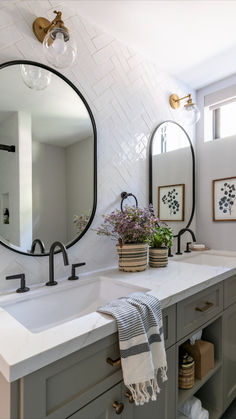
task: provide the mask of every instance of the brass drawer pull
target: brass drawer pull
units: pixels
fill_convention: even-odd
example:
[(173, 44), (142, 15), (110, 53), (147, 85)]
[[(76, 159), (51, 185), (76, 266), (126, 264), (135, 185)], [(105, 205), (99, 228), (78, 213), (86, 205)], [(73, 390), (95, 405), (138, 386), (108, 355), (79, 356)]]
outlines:
[(195, 310), (200, 312), (204, 312), (208, 310), (209, 309), (214, 306), (214, 303), (210, 302), (206, 302), (204, 307), (200, 308), (202, 307), (196, 307)]
[(114, 367), (120, 365), (121, 365), (121, 359), (120, 357), (114, 360), (112, 358), (108, 357), (106, 360), (106, 362), (110, 365)]
[(134, 400), (132, 395), (128, 390), (125, 394), (125, 397), (127, 397), (129, 402), (130, 403), (134, 403)]
[(124, 404), (120, 402), (120, 403), (116, 401), (112, 404), (113, 409), (114, 408), (117, 415), (121, 414), (124, 408)]

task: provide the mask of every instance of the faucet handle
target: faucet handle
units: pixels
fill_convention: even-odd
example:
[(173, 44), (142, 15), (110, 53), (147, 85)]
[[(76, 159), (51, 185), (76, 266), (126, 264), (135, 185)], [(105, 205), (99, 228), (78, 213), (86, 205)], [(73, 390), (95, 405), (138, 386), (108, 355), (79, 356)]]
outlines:
[(191, 253), (191, 252), (190, 248), (189, 248), (192, 243), (193, 242), (187, 242), (186, 246), (186, 250), (183, 252), (187, 253)]
[(26, 287), (25, 280), (25, 274), (21, 273), (23, 274), (19, 274), (8, 276), (7, 275), (6, 280), (8, 280), (19, 279), (17, 278), (21, 279), (21, 283), (20, 288), (19, 288), (15, 291), (18, 293), (22, 293), (26, 292), (30, 290), (30, 288)]
[(75, 273), (76, 272), (76, 268), (82, 266), (86, 265), (86, 263), (82, 262), (84, 263), (80, 263), (72, 264), (71, 275), (72, 276), (68, 277), (68, 280), (75, 280), (79, 279), (78, 275), (77, 277)]

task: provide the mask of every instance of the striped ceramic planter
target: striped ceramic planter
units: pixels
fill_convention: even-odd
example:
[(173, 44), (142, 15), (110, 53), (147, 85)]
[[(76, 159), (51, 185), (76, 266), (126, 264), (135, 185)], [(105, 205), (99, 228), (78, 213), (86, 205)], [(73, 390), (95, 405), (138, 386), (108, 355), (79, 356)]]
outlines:
[(133, 272), (144, 271), (147, 267), (147, 251), (148, 247), (147, 244), (124, 244), (123, 246), (117, 245), (117, 249), (119, 258), (119, 270), (129, 272)]
[(149, 263), (150, 267), (158, 268), (161, 267), (166, 267), (168, 263), (168, 248), (149, 248)]

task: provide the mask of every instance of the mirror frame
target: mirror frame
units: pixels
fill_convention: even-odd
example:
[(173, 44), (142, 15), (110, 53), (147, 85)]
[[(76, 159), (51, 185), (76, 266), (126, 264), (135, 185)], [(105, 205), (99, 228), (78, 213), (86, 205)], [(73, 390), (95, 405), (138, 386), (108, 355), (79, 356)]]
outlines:
[[(90, 117), (92, 125), (94, 138), (93, 166), (94, 168), (93, 191), (93, 205), (91, 215), (89, 220), (85, 228), (76, 238), (66, 245), (66, 249), (70, 248), (82, 238), (88, 230), (94, 218), (97, 206), (97, 132), (95, 120), (92, 112), (85, 98), (72, 82), (62, 74), (56, 70), (46, 65), (41, 63), (28, 60), (13, 60), (0, 64), (0, 70), (4, 68), (9, 67), (15, 65), (19, 65), (23, 64), (36, 66), (44, 69), (51, 72), (62, 79), (66, 83), (74, 90), (82, 101), (86, 108)], [(41, 253), (32, 253), (24, 252), (15, 248), (13, 248), (2, 241), (0, 236), (0, 244), (12, 251), (27, 256), (38, 257), (49, 256), (49, 252)], [(60, 254), (61, 249), (55, 252)]]
[[(192, 207), (189, 220), (188, 220), (185, 228), (189, 228), (193, 219), (195, 211), (195, 155), (193, 146), (190, 138), (188, 134), (184, 128), (179, 124), (174, 121), (170, 120), (166, 120), (158, 125), (153, 132), (150, 139), (149, 148), (149, 204), (153, 204), (153, 195), (152, 188), (153, 186), (152, 177), (153, 179), (152, 172), (153, 167), (152, 160), (153, 144), (155, 135), (157, 131), (163, 124), (168, 123), (172, 123), (176, 125), (180, 128), (181, 128), (184, 133), (186, 136), (189, 142), (192, 159)], [(178, 237), (177, 233), (174, 237)]]

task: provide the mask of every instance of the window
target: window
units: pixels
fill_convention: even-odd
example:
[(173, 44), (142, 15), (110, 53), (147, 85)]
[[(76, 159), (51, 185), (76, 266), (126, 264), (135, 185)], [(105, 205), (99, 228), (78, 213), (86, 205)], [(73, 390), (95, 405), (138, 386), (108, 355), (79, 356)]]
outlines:
[(227, 88), (213, 93), (209, 95), (205, 96), (204, 123), (204, 135), (205, 141), (208, 141), (220, 139), (228, 137), (236, 136), (236, 84)]
[(236, 133), (236, 101), (234, 101), (234, 102), (226, 104), (214, 110), (214, 135), (215, 139), (219, 138), (223, 138), (235, 135)]
[(189, 147), (189, 143), (185, 133), (182, 129), (180, 129), (178, 125), (174, 124), (171, 122), (167, 122), (162, 124), (155, 134), (155, 140), (153, 143), (153, 154), (155, 155), (162, 154), (188, 147)]

